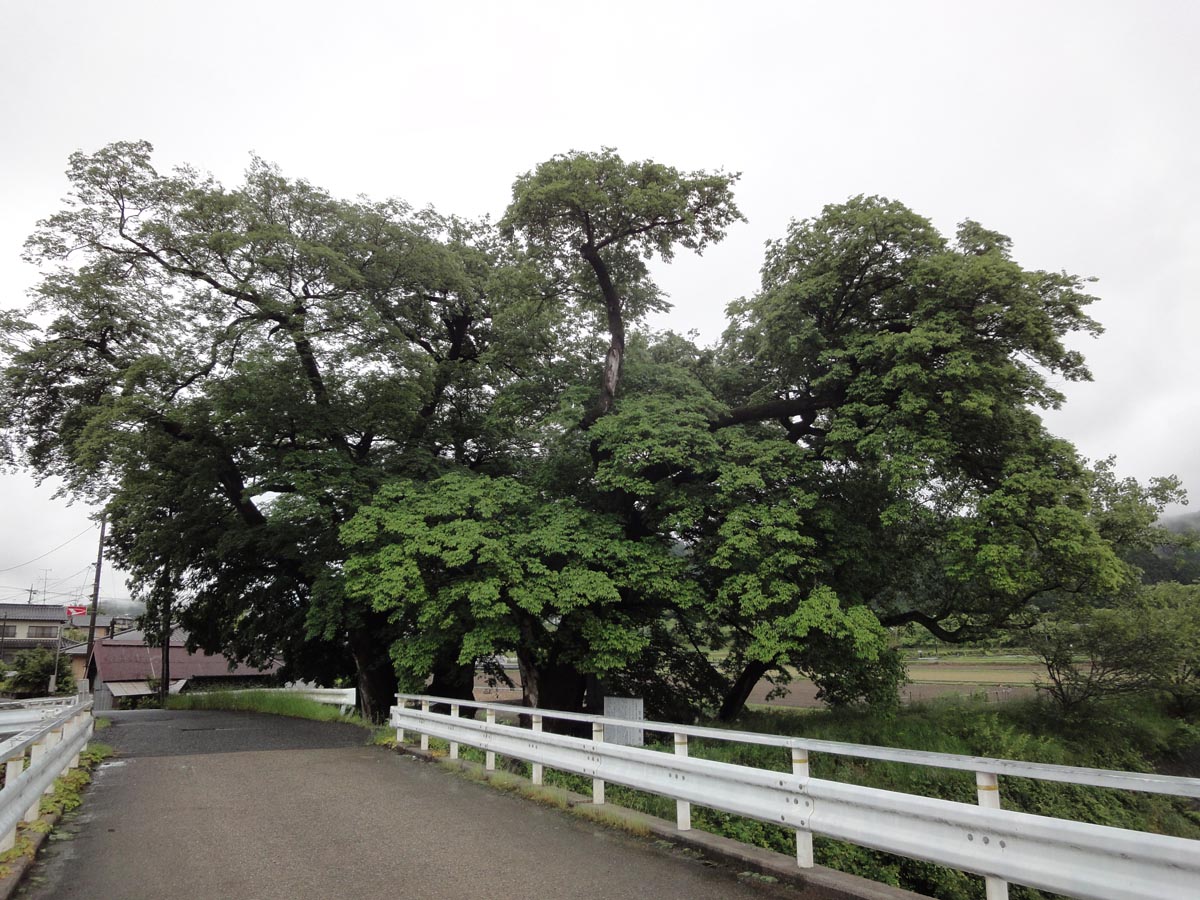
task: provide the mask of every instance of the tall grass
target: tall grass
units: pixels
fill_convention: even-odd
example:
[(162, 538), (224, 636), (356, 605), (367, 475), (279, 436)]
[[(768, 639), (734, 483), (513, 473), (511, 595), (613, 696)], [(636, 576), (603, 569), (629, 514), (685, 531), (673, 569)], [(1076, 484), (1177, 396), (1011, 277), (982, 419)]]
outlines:
[(173, 695), (168, 697), (167, 708), (181, 710), (230, 710), (254, 712), (322, 721), (343, 722), (370, 729), (374, 727), (356, 713), (342, 714), (337, 707), (292, 694), (278, 692), (252, 691), (224, 691), (202, 692)]

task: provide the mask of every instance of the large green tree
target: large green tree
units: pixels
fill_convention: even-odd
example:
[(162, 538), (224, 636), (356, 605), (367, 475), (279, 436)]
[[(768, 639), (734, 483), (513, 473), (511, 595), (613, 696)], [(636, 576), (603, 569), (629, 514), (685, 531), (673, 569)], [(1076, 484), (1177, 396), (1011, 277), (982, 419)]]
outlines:
[(488, 405), (528, 391), (519, 374), (532, 360), (556, 353), (554, 295), (541, 289), (536, 271), (527, 277), (489, 227), (412, 211), (399, 202), (342, 202), (255, 159), (242, 185), (230, 190), (188, 168), (159, 174), (144, 143), (126, 143), (71, 157), (69, 207), (42, 223), (28, 243), (28, 255), (44, 272), (27, 321), (9, 320), (3, 399), (6, 453), (43, 476), (60, 475), (71, 490), (109, 503), (113, 524), (112, 552), (140, 589), (150, 592), (167, 557), (175, 560), (182, 588), (191, 598), (180, 619), (204, 647), (251, 660), (281, 654), (299, 675), (324, 675), (353, 661), (365, 707), (377, 717), (385, 711), (396, 685), (388, 647), (400, 635), (372, 608), (345, 602), (329, 572), (343, 554), (336, 530), (389, 476), (425, 474), (444, 464), (478, 465), (518, 449), (521, 439), (512, 417), (491, 417)]
[(761, 291), (732, 305), (725, 339), (712, 349), (640, 326), (645, 312), (666, 307), (646, 263), (717, 242), (740, 216), (731, 196), (736, 176), (624, 160), (612, 150), (557, 156), (518, 178), (500, 227), (412, 210), (399, 201), (341, 201), (256, 159), (234, 189), (190, 169), (158, 173), (147, 144), (126, 143), (71, 157), (69, 206), (39, 225), (27, 249), (44, 274), (28, 313), (4, 319), (6, 363), (0, 393), (7, 458), (105, 504), (113, 522), (112, 553), (146, 595), (166, 583), (196, 644), (245, 660), (282, 656), (296, 674), (320, 678), (355, 670), (367, 712), (382, 716), (398, 683), (465, 698), (479, 662), (515, 650), (530, 704), (580, 708), (607, 690), (638, 691), (677, 716), (707, 706), (735, 716), (760, 680), (812, 675), (833, 701), (882, 696), (898, 675), (885, 627), (914, 622), (949, 640), (1028, 621), (1034, 604), (1048, 597), (1120, 591), (1134, 571), (1112, 548), (1136, 515), (1099, 499), (1101, 478), (1044, 429), (1035, 410), (1062, 402), (1052, 380), (1088, 377), (1081, 357), (1063, 343), (1072, 331), (1096, 332), (1081, 279), (1021, 268), (1005, 238), (968, 221), (951, 241), (899, 203), (865, 196), (828, 208), (768, 246)]

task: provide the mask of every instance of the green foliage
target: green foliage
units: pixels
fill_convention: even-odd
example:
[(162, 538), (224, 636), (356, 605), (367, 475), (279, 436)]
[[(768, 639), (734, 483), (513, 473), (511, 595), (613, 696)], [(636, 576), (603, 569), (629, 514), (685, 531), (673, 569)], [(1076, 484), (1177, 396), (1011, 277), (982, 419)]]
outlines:
[(1089, 470), (1072, 447), (1048, 434), (1033, 411), (1061, 403), (1055, 382), (1089, 377), (1070, 336), (1098, 333), (1082, 278), (1020, 267), (1006, 238), (968, 220), (950, 240), (897, 201), (861, 196), (795, 223), (767, 248), (760, 292), (730, 305), (731, 322), (719, 347), (701, 348), (683, 336), (626, 330), (666, 301), (649, 275), (648, 260), (706, 249), (742, 218), (731, 193), (738, 176), (623, 160), (613, 149), (557, 155), (519, 177), (499, 225), (411, 209), (400, 201), (341, 200), (254, 157), (240, 183), (227, 187), (189, 167), (159, 173), (146, 142), (123, 142), (69, 159), (70, 200), (29, 237), (26, 256), (43, 271), (30, 310), (0, 317), (2, 459), (63, 480), (66, 492), (103, 502), (112, 525), (109, 553), (157, 614), (170, 607), (197, 646), (256, 664), (282, 657), (291, 675), (329, 680), (355, 672), (367, 716), (381, 718), (398, 683), (469, 695), (477, 662), (515, 650), (530, 702), (578, 708), (614, 685), (680, 717), (719, 709), (734, 716), (759, 679), (812, 675), (830, 703), (891, 705), (902, 674), (886, 628), (914, 623), (945, 640), (977, 639), (1079, 595), (1124, 596), (1137, 579), (1135, 554), (1154, 546), (1151, 510), (1179, 497), (1176, 483), (1119, 481), (1107, 462)]
[(392, 646), (393, 658), (406, 683), (421, 687), (441, 647), (452, 642), (461, 648), (457, 662), (473, 665), (475, 660), (515, 648), (535, 656), (559, 652), (582, 672), (602, 675), (623, 668), (647, 648), (641, 611), (624, 599), (636, 587), (641, 601), (686, 606), (696, 598), (682, 577), (684, 563), (663, 545), (625, 539), (616, 519), (588, 511), (569, 499), (547, 500), (515, 480), (452, 472), (431, 483), (392, 481), (342, 529), (342, 538), (354, 553), (344, 568), (346, 595), (366, 601), (401, 626), (404, 636)]
[(56, 662), (55, 654), (41, 647), (16, 652), (11, 665), (14, 674), (10, 676), (6, 684), (6, 689), (11, 692), (26, 696), (42, 696), (48, 694), (51, 676), (57, 672), (55, 693), (59, 695), (72, 695), (77, 691), (69, 657), (59, 655)]
[(524, 236), (540, 261), (586, 293), (595, 293), (588, 276), (579, 269), (585, 261), (578, 249), (585, 246), (604, 252), (622, 290), (624, 314), (635, 319), (648, 310), (666, 308), (658, 291), (650, 281), (644, 261), (655, 256), (670, 261), (677, 246), (700, 253), (708, 245), (722, 239), (728, 226), (743, 218), (733, 201), (731, 188), (739, 176), (704, 172), (685, 173), (653, 161), (626, 163), (611, 147), (597, 152), (573, 152), (556, 156), (515, 180), (510, 205), (500, 225), (505, 232)]
[(1046, 620), (1031, 633), (1030, 644), (1046, 666), (1049, 681), (1040, 689), (1068, 715), (1084, 715), (1100, 701), (1123, 695), (1167, 692), (1176, 713), (1194, 712), (1200, 702), (1200, 585), (1161, 583), (1117, 600), (1111, 608), (1079, 606), (1062, 610)]

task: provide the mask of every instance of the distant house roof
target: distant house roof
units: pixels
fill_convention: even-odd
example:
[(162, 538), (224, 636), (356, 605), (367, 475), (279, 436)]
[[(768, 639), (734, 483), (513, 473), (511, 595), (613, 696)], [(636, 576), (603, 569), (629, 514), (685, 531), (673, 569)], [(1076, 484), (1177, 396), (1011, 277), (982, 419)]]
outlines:
[[(81, 628), (85, 629), (90, 627), (90, 614), (85, 614), (71, 617), (70, 624), (73, 628)], [(114, 616), (98, 614), (96, 618), (96, 627), (111, 627)]]
[[(146, 631), (140, 629), (129, 628), (104, 637), (103, 640), (107, 642), (136, 643), (142, 644), (147, 643)], [(174, 628), (172, 634), (171, 641), (172, 645), (186, 643), (188, 632), (180, 628)], [(154, 636), (157, 641), (157, 632)]]
[[(161, 663), (161, 648), (148, 646), (144, 639), (138, 641), (125, 639), (133, 632), (128, 632), (116, 639), (102, 639), (94, 646), (94, 662), (100, 680), (104, 682), (141, 681), (158, 677)], [(228, 660), (222, 656), (203, 653), (188, 653), (184, 644), (173, 640), (169, 648), (170, 676), (174, 679), (262, 676), (272, 674), (282, 667), (280, 663), (274, 663), (264, 669), (238, 664), (231, 668)]]
[[(60, 651), (64, 654), (74, 656), (86, 656), (88, 645), (87, 639), (75, 642), (63, 645)], [(98, 638), (98, 640), (123, 640), (126, 635), (132, 634), (136, 635), (136, 643), (145, 643), (144, 633), (130, 628)], [(176, 637), (183, 641), (179, 636), (183, 632), (176, 632)]]
[(9, 622), (26, 621), (45, 621), (65, 623), (67, 619), (65, 608), (60, 605), (8, 603), (0, 603), (0, 620), (5, 620)]

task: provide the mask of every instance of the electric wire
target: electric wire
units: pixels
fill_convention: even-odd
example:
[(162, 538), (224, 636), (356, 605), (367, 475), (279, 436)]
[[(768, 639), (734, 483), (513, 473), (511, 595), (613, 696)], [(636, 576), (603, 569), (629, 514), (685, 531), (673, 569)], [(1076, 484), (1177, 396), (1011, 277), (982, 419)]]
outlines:
[(12, 571), (21, 568), (46, 557), (76, 540), (97, 527), (94, 523), (88, 527), (88, 528), (59, 545), (32, 559), (16, 565), (5, 568), (0, 568), (0, 573)]

